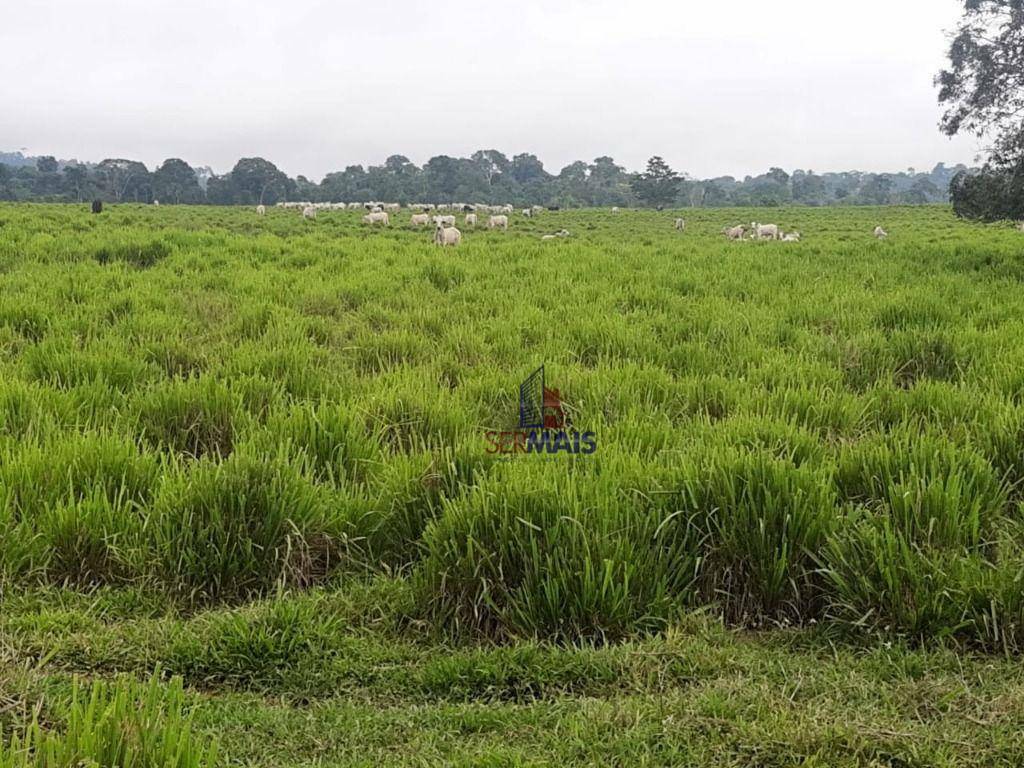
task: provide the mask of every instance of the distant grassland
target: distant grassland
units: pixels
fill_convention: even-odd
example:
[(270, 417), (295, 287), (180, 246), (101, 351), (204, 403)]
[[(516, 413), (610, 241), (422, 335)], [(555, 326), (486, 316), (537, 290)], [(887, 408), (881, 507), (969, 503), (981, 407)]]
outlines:
[[(744, 766), (774, 752), (776, 763), (856, 764), (1012, 763), (1019, 755), (1011, 667), (979, 654), (1018, 654), (1024, 647), (1024, 235), (1008, 226), (962, 224), (945, 208), (573, 211), (514, 217), (508, 234), (464, 227), (461, 247), (441, 250), (401, 212), (387, 230), (361, 225), (361, 212), (320, 212), (315, 223), (278, 209), (113, 206), (97, 217), (72, 206), (0, 205), (0, 660), (38, 665), (28, 681), (13, 676), (7, 688), (52, 684), (62, 671), (149, 674), (157, 665), (208, 691), (276, 694), (334, 702), (341, 691), (359, 703), (484, 702), (469, 733), (502, 732), (483, 752), (424, 735), (421, 756), (381, 744), (372, 762), (466, 762), (504, 754), (496, 763), (695, 760)], [(517, 426), (519, 382), (542, 364), (577, 428), (597, 434), (595, 455), (494, 458), (483, 434)], [(999, 696), (999, 711), (965, 720), (952, 699), (940, 719), (908, 715), (894, 686), (909, 671), (884, 671), (847, 649), (894, 643), (896, 660), (955, 687), (950, 658), (992, 673), (969, 707)], [(562, 729), (592, 695), (594, 723), (616, 721), (618, 706), (630, 712), (619, 744), (581, 733), (508, 752), (508, 730)], [(199, 711), (233, 757), (274, 764), (275, 756), (233, 731), (244, 718), (227, 699)], [(827, 696), (870, 697), (879, 719), (854, 723), (840, 701), (800, 700), (777, 665), (790, 665)], [(721, 228), (755, 220), (802, 232), (802, 243), (727, 242)], [(719, 688), (691, 701), (654, 705), (715, 674)], [(839, 688), (818, 654), (825, 647), (858, 682)], [(672, 716), (703, 726), (663, 753)], [(493, 702), (548, 702), (552, 711), (513, 712)], [(727, 692), (740, 668), (756, 680), (748, 692)], [(340, 764), (364, 759), (357, 749), (320, 756)], [(300, 746), (287, 746), (284, 763), (312, 760)], [(791, 721), (767, 716), (791, 694)], [(757, 630), (757, 649), (727, 630)], [(565, 228), (571, 237), (543, 243), (539, 236)], [(870, 233), (880, 223), (891, 236), (880, 243)], [(265, 728), (285, 727), (267, 710)]]

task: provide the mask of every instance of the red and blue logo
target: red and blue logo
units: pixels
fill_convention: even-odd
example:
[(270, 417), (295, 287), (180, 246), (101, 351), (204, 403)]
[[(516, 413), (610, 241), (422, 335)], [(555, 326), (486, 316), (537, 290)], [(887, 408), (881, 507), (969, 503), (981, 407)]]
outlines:
[(581, 432), (573, 428), (559, 389), (547, 388), (545, 381), (545, 369), (542, 365), (519, 386), (519, 429), (504, 431), (488, 431), (485, 436), (488, 443), (487, 452), (492, 454), (513, 455), (517, 454), (536, 455), (591, 455), (597, 451), (596, 435), (592, 432)]

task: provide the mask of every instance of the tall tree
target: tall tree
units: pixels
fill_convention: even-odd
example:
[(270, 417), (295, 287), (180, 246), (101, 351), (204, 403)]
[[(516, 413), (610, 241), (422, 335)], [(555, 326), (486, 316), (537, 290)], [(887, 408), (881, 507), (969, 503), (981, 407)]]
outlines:
[(151, 178), (150, 174), (144, 163), (125, 159), (105, 159), (96, 168), (97, 176), (101, 186), (105, 193), (108, 200), (115, 202), (129, 201), (140, 202), (148, 202), (152, 201)]
[(506, 156), (498, 150), (492, 149), (488, 150), (479, 150), (472, 155), (470, 159), (486, 180), (488, 187), (493, 186), (498, 179), (510, 169), (510, 162)]
[(75, 162), (66, 164), (63, 170), (63, 182), (62, 186), (64, 195), (80, 203), (89, 194), (89, 173), (87, 167)]
[(203, 198), (203, 192), (200, 186), (194, 169), (181, 159), (173, 158), (164, 161), (162, 165), (153, 172), (153, 186), (155, 198), (167, 202), (172, 202), (176, 204), (201, 202)]
[(551, 177), (545, 170), (543, 164), (534, 154), (528, 153), (522, 153), (514, 156), (511, 165), (511, 174), (517, 183), (524, 184), (540, 181), (545, 181)]
[(432, 157), (424, 167), (428, 184), (428, 192), (441, 200), (450, 200), (454, 194), (458, 184), (458, 163), (456, 159), (445, 155)]
[(949, 49), (949, 67), (938, 74), (939, 100), (946, 108), (941, 124), (942, 130), (951, 136), (964, 132), (992, 139), (992, 157), (997, 165), (1005, 167), (1024, 162), (1024, 0), (964, 0), (965, 12)]
[(272, 204), (285, 199), (292, 181), (271, 162), (259, 157), (240, 159), (230, 173), (231, 183), (235, 190), (238, 201), (244, 204)]
[(958, 215), (986, 218), (1024, 218), (1024, 0), (964, 0), (964, 15), (949, 50), (950, 65), (936, 79), (940, 88), (939, 100), (946, 108), (941, 124), (942, 130), (950, 136), (968, 132), (990, 141), (990, 159), (981, 173), (985, 178), (972, 181), (959, 173), (950, 184), (950, 195)]
[(680, 176), (659, 156), (654, 156), (648, 161), (646, 169), (643, 173), (637, 175), (632, 184), (633, 191), (642, 203), (649, 206), (657, 206), (670, 205), (675, 200), (681, 180)]

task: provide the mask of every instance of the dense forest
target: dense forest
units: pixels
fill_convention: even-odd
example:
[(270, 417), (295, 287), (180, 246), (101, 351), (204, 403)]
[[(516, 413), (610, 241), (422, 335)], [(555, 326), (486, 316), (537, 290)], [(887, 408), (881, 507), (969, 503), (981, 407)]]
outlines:
[(631, 173), (607, 156), (588, 162), (576, 161), (552, 175), (534, 154), (522, 153), (510, 158), (497, 150), (481, 150), (466, 158), (438, 155), (419, 167), (402, 155), (391, 155), (380, 165), (352, 165), (314, 182), (300, 175), (292, 179), (264, 158), (242, 158), (229, 173), (218, 175), (208, 168), (194, 168), (181, 159), (168, 159), (152, 171), (139, 161), (109, 158), (97, 163), (58, 160), (51, 156), (26, 157), (18, 153), (0, 153), (0, 201), (78, 202), (95, 199), (118, 202), (241, 205), (268, 204), (289, 200), (348, 202), (378, 200), (404, 203), (445, 201), (555, 205), (569, 207), (658, 205), (686, 207), (734, 206), (923, 204), (948, 201), (950, 182), (965, 166), (948, 167), (941, 163), (922, 173), (912, 168), (896, 173), (785, 171), (776, 167), (760, 175), (739, 179), (729, 176), (700, 180), (674, 171), (658, 158), (652, 158), (645, 172)]

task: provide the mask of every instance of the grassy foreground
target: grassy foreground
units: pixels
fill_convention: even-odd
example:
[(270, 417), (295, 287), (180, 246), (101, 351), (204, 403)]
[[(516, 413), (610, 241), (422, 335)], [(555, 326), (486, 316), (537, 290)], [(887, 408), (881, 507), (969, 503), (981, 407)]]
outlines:
[[(389, 231), (368, 231), (355, 213), (322, 213), (315, 223), (286, 211), (118, 206), (96, 217), (70, 206), (0, 206), (0, 726), (14, 738), (0, 765), (70, 765), (127, 749), (139, 765), (261, 764), (1016, 765), (1022, 761), (1024, 568), (1020, 483), (1024, 469), (1024, 237), (1007, 227), (960, 224), (944, 208), (693, 212), (680, 235), (670, 213), (564, 212), (514, 220), (511, 232), (468, 232), (460, 249), (439, 251), (401, 215)], [(576, 428), (597, 435), (594, 455), (492, 456), (484, 434), (515, 427), (519, 382), (543, 363)], [(757, 218), (802, 231), (802, 243), (726, 243), (720, 228)], [(566, 228), (572, 237), (543, 243), (540, 234)], [(891, 232), (885, 243), (870, 237), (876, 223)], [(131, 700), (150, 702), (134, 721)]]

